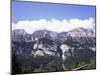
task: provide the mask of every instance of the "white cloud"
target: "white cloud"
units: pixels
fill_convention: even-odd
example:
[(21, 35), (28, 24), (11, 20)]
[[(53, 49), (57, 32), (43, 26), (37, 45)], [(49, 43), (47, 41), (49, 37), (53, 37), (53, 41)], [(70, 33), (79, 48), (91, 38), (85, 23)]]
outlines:
[(32, 33), (37, 30), (45, 29), (58, 32), (66, 31), (66, 32), (71, 30), (72, 29), (79, 27), (88, 28), (93, 29), (94, 25), (95, 25), (94, 20), (94, 19), (90, 17), (89, 19), (85, 19), (83, 20), (79, 19), (75, 19), (65, 20), (67, 19), (59, 20), (55, 19), (47, 20), (43, 19), (30, 21), (26, 20), (24, 21), (20, 21), (15, 24), (16, 23), (12, 23), (12, 30), (17, 29), (24, 29), (26, 32), (31, 33)]

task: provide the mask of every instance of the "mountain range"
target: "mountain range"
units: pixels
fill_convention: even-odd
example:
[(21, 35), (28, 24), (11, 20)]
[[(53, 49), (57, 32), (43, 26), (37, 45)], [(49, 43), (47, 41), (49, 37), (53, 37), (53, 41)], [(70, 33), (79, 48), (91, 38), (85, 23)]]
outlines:
[[(89, 62), (92, 58), (95, 57), (96, 54), (96, 35), (94, 31), (90, 29), (81, 28), (80, 26), (79, 28), (76, 28), (67, 32), (60, 32), (60, 33), (58, 33), (53, 31), (49, 31), (49, 30), (38, 30), (32, 33), (32, 34), (27, 33), (24, 29), (17, 29), (12, 31), (12, 54), (15, 54), (17, 57), (19, 59), (20, 63), (27, 65), (26, 64), (29, 65), (29, 64), (27, 64), (27, 63), (31, 63), (31, 64), (34, 63), (35, 65), (46, 64), (47, 65), (48, 63), (51, 63), (51, 61), (52, 61), (58, 58), (58, 59), (63, 59), (63, 54), (66, 57), (70, 58), (70, 63), (72, 65), (74, 60), (74, 65), (76, 62)], [(65, 52), (63, 51), (63, 49), (61, 49), (62, 45), (65, 50)], [(69, 59), (66, 59), (67, 63), (66, 64), (68, 65), (69, 63), (68, 63)], [(69, 65), (69, 67), (67, 67), (68, 68), (71, 69), (71, 66)], [(41, 62), (41, 60), (44, 60)], [(28, 62), (25, 64), (25, 62)], [(34, 70), (36, 66), (34, 67)], [(67, 48), (68, 50), (66, 50)], [(56, 61), (58, 61), (57, 59)], [(78, 60), (78, 61), (75, 60)]]

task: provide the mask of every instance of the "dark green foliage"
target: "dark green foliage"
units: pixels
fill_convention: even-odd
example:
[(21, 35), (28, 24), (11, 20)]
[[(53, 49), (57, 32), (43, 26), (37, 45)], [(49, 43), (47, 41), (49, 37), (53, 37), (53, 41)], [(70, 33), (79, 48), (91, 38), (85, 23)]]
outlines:
[[(64, 69), (62, 67), (62, 60), (61, 59), (56, 57), (57, 58), (51, 57), (39, 57), (33, 58), (33, 57), (29, 59), (30, 58), (22, 58), (22, 56), (19, 60), (19, 61), (15, 59), (17, 58), (13, 56), (13, 59), (14, 57), (12, 64), (13, 62), (13, 71), (12, 69), (13, 74), (16, 74), (21, 73), (19, 74), (28, 73), (36, 73), (47, 72), (51, 72), (64, 71)], [(96, 68), (96, 64), (95, 61), (97, 60), (93, 59), (90, 59), (88, 63), (87, 60), (81, 61), (80, 59), (73, 57), (68, 57), (64, 63), (67, 69), (70, 70), (80, 67), (84, 65), (89, 64), (89, 65), (83, 68), (79, 69), (80, 70), (91, 69), (95, 69)]]
[[(62, 71), (63, 70), (61, 64), (62, 64), (59, 58), (49, 57), (45, 58), (48, 60), (44, 60), (43, 56), (41, 59), (45, 61), (45, 65), (43, 62), (42, 64), (37, 62), (37, 65), (36, 63), (34, 64), (38, 66), (35, 67), (34, 72), (36, 73), (39, 72), (37, 73), (44, 72), (53, 72)], [(50, 59), (51, 58), (53, 59)], [(39, 60), (38, 59), (38, 61), (39, 61)]]
[(21, 72), (21, 66), (20, 68), (21, 65), (16, 55), (14, 53), (12, 56), (12, 73), (13, 75), (18, 74), (22, 73)]
[(84, 67), (83, 70), (94, 69), (96, 69), (96, 61), (95, 57), (92, 59), (91, 59), (88, 65), (89, 66)]

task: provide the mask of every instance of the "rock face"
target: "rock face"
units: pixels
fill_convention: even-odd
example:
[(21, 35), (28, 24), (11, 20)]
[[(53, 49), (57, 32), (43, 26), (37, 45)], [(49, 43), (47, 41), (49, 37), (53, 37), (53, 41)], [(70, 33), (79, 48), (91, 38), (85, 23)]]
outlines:
[[(36, 31), (31, 34), (29, 34), (22, 29), (13, 30), (12, 33), (12, 53), (17, 55), (17, 56), (20, 60), (22, 59), (26, 59), (26, 58), (31, 60), (35, 59), (37, 60), (34, 61), (35, 62), (42, 63), (42, 59), (51, 60), (49, 61), (48, 61), (49, 63), (52, 60), (56, 59), (54, 58), (59, 58), (63, 60), (63, 63), (67, 61), (68, 58), (72, 59), (73, 57), (73, 62), (75, 58), (76, 59), (81, 62), (81, 61), (86, 62), (91, 59), (91, 58), (95, 56), (96, 48), (96, 38), (95, 34), (91, 29), (77, 28), (75, 29), (74, 29), (68, 32), (63, 32), (59, 33), (51, 31), (46, 30), (42, 30)], [(39, 56), (39, 59), (37, 59), (35, 58), (38, 58)], [(45, 63), (47, 63), (47, 62), (46, 60)], [(41, 60), (40, 57), (42, 57)], [(29, 61), (31, 62), (33, 61), (31, 61)], [(65, 66), (64, 68), (66, 68)], [(68, 66), (67, 68), (69, 68)]]
[[(40, 30), (40, 31), (37, 31), (32, 34), (29, 34), (22, 29), (14, 30), (12, 31), (12, 47), (16, 46), (17, 49), (16, 51), (18, 50), (19, 51), (19, 54), (24, 52), (20, 50), (27, 49), (27, 52), (28, 52), (28, 49), (30, 49), (30, 51), (34, 51), (34, 52), (40, 49), (45, 53), (45, 54), (42, 53), (40, 50), (38, 53), (36, 52), (37, 54), (40, 52), (40, 53), (42, 53), (42, 55), (45, 55), (45, 54), (51, 55), (52, 56), (53, 55), (53, 56), (56, 56), (57, 53), (59, 54), (59, 52), (57, 52), (57, 48), (59, 44), (59, 47), (60, 47), (60, 45), (62, 46), (62, 44), (64, 44), (66, 45), (69, 46), (69, 49), (73, 48), (74, 50), (73, 52), (75, 52), (75, 48), (78, 48), (78, 49), (88, 48), (91, 49), (92, 51), (95, 51), (95, 46), (97, 46), (95, 44), (96, 41), (95, 40), (97, 38), (95, 37), (95, 33), (91, 29), (77, 28), (72, 30), (68, 32), (61, 32), (62, 33), (52, 32), (52, 31), (48, 31), (48, 30)], [(64, 52), (64, 50), (62, 48), (60, 48), (62, 50), (62, 52)], [(32, 54), (32, 53), (31, 53)], [(40, 56), (41, 56), (41, 55)]]
[(15, 29), (17, 30), (13, 30), (12, 33), (12, 40), (15, 41), (22, 42), (23, 41), (27, 41), (25, 42), (31, 41), (31, 35), (24, 31), (26, 30), (23, 29)]
[(81, 28), (77, 28), (72, 30), (68, 32), (68, 35), (71, 35), (73, 37), (95, 37), (95, 35), (93, 31), (94, 30), (89, 29), (85, 29), (80, 27)]

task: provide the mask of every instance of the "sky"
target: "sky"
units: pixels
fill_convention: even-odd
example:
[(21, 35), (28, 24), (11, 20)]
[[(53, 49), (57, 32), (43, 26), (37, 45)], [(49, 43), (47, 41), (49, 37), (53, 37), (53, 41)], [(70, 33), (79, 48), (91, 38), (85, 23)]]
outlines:
[[(31, 33), (32, 32), (39, 29), (39, 28), (42, 29), (49, 29), (55, 31), (60, 31), (58, 32), (64, 31), (68, 31), (75, 28), (80, 27), (95, 29), (95, 21), (96, 15), (95, 17), (96, 10), (95, 6), (78, 5), (64, 4), (47, 3), (31, 2), (19, 2), (13, 1), (12, 4), (12, 24), (13, 29), (25, 29), (26, 31)], [(58, 27), (58, 29), (54, 29), (56, 28)], [(66, 26), (66, 30), (65, 28)], [(33, 30), (30, 30), (31, 29)]]

